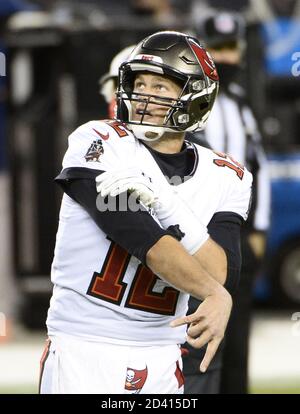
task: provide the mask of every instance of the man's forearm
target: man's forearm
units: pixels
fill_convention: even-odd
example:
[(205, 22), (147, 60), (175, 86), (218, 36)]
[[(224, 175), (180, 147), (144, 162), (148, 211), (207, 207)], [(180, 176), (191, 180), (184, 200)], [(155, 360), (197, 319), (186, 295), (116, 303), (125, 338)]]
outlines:
[(224, 285), (226, 281), (227, 273), (227, 258), (224, 249), (215, 242), (210, 238), (197, 250), (197, 251), (193, 256), (204, 269), (216, 280), (222, 285)]
[(180, 243), (170, 236), (163, 236), (148, 252), (146, 258), (147, 264), (154, 273), (158, 274), (165, 280), (178, 289), (192, 295), (200, 300), (203, 300), (210, 295), (226, 293), (228, 292), (212, 277), (209, 274), (198, 260), (187, 253)]
[(232, 300), (230, 295), (226, 289), (208, 274), (198, 261), (185, 250), (176, 240), (169, 236), (164, 236), (155, 243), (148, 252), (146, 258), (147, 263), (154, 273), (158, 274), (176, 288), (192, 295), (202, 301), (195, 312), (187, 316), (178, 317), (171, 322), (171, 326), (176, 327), (187, 324), (189, 325), (187, 332), (187, 340), (190, 345), (196, 348), (200, 348), (207, 344), (206, 352), (200, 366), (200, 371), (205, 372), (217, 350), (224, 336), (225, 331), (229, 318), (232, 306)]

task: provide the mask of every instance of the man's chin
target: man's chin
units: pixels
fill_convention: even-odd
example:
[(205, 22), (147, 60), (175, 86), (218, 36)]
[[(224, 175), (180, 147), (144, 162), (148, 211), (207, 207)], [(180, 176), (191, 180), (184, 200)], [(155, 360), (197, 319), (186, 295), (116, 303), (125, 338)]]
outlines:
[(147, 131), (145, 134), (145, 137), (149, 139), (153, 139), (157, 138), (159, 134), (155, 132), (151, 131)]

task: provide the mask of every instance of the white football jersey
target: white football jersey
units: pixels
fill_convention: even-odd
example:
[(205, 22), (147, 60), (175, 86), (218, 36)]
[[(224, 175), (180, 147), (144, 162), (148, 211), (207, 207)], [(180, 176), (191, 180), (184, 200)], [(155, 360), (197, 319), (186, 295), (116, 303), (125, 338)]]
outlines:
[[(136, 258), (130, 255), (122, 248), (108, 239), (85, 210), (68, 195), (64, 194), (61, 209), (51, 276), (54, 287), (47, 322), (49, 335), (69, 334), (97, 341), (138, 345), (151, 345), (185, 343), (186, 327), (170, 328), (170, 321), (186, 314), (189, 295), (178, 291), (155, 275)], [(246, 169), (224, 154), (217, 154), (205, 148), (194, 145), (195, 163), (193, 174), (190, 179), (176, 186), (176, 191), (205, 225), (209, 223), (213, 215), (218, 212), (235, 212), (246, 220), (251, 190), (252, 176)], [(102, 171), (110, 171), (126, 167), (137, 166), (154, 181), (162, 185), (169, 185), (149, 150), (122, 125), (113, 121), (92, 121), (80, 127), (69, 136), (69, 146), (63, 161), (63, 169), (78, 167)]]

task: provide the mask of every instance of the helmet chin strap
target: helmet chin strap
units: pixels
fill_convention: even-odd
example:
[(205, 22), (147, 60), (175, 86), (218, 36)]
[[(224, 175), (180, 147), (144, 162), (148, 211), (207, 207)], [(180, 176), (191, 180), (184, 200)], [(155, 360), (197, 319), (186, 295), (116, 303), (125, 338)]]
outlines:
[[(137, 139), (138, 139), (146, 141), (156, 141), (160, 139), (166, 131), (166, 129), (162, 127), (154, 127), (143, 125), (141, 125), (127, 124), (127, 128), (131, 130)], [(153, 134), (153, 138), (148, 136)]]

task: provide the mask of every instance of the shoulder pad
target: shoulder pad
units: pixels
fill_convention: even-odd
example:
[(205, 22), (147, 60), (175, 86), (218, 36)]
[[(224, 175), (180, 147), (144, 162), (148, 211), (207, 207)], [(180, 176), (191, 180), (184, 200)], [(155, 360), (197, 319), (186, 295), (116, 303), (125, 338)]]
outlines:
[(132, 134), (121, 124), (115, 121), (91, 121), (77, 128), (69, 137), (69, 146), (63, 162), (63, 168), (78, 167), (97, 169), (104, 171), (120, 166), (125, 158), (128, 157), (135, 145), (135, 140)]

